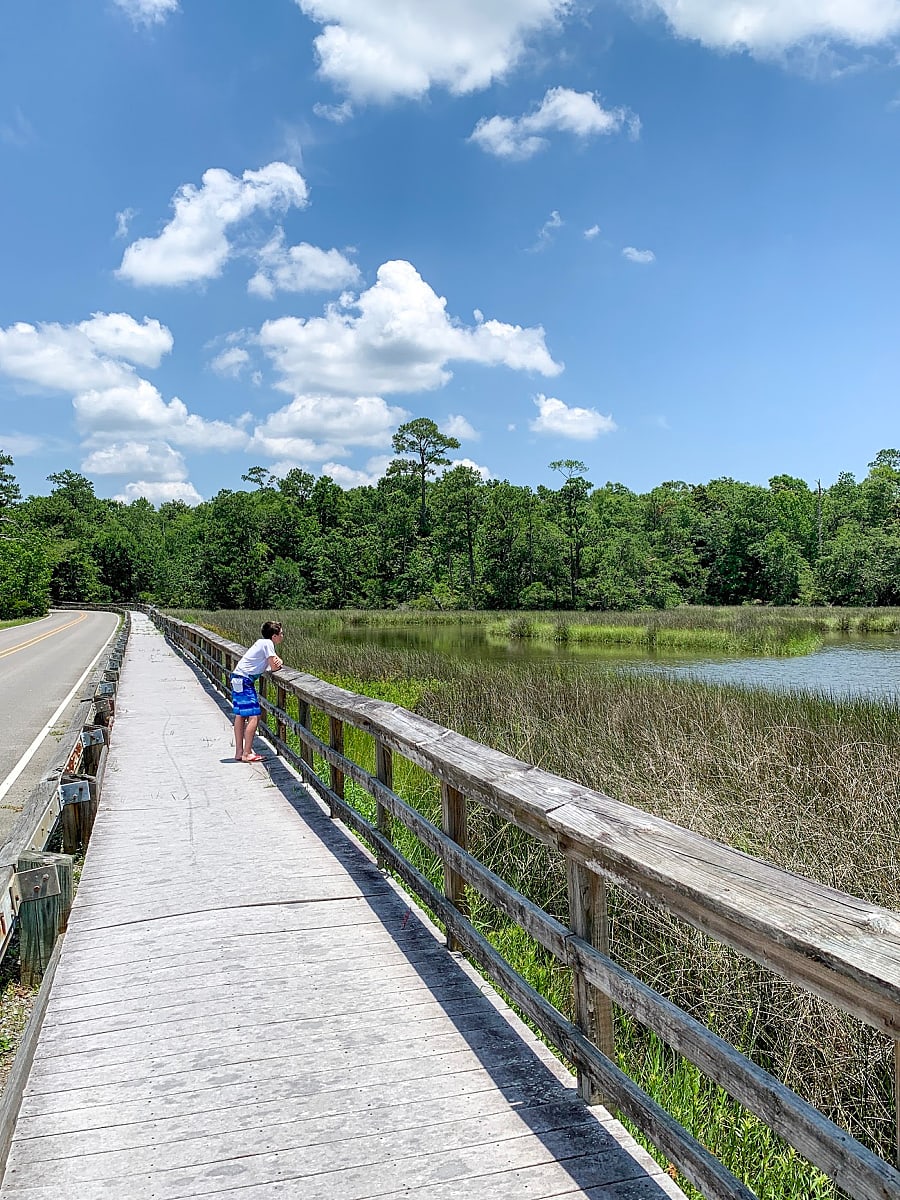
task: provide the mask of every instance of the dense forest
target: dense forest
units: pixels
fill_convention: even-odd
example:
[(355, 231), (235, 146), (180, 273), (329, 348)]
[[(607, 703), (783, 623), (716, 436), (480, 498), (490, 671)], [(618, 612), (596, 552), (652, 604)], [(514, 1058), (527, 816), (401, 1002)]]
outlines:
[(900, 451), (880, 450), (862, 481), (845, 472), (828, 487), (812, 489), (802, 479), (778, 474), (764, 487), (721, 477), (700, 485), (670, 480), (641, 495), (616, 482), (595, 486), (577, 459), (553, 462), (559, 485), (534, 488), (488, 479), (466, 465), (451, 466), (446, 452), (459, 446), (426, 417), (402, 425), (393, 438), (395, 458), (377, 484), (346, 489), (297, 467), (279, 479), (255, 465), (242, 476), (247, 490), (224, 490), (193, 508), (175, 500), (156, 508), (144, 499), (126, 503), (98, 498), (89, 479), (69, 469), (51, 475), (49, 494), (21, 497), (11, 456), (0, 453), (0, 620), (44, 612), (49, 602), (151, 599), (161, 604), (213, 608), (468, 607), (490, 609), (625, 609), (752, 603), (862, 605), (900, 605)]

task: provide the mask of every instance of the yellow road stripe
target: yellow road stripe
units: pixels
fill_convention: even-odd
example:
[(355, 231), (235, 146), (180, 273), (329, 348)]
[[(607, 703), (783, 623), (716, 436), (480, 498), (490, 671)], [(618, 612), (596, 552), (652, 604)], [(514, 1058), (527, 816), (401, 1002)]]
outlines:
[(3, 658), (28, 647), (65, 630), (81, 622), (87, 617), (87, 613), (82, 613), (76, 618), (63, 625), (17, 645), (8, 648), (0, 652), (0, 658)]

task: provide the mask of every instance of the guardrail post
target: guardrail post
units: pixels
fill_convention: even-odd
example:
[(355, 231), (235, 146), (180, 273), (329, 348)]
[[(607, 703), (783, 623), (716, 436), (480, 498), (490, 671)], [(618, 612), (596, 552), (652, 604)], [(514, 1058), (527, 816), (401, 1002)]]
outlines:
[(28, 851), (19, 856), (17, 867), (17, 876), (22, 897), (18, 915), (20, 939), (20, 973), (22, 985), (33, 988), (38, 985), (50, 960), (57, 936), (65, 930), (73, 901), (73, 861), (72, 856)]
[[(600, 875), (567, 858), (567, 875), (570, 930), (602, 953), (608, 955), (609, 947), (606, 883)], [(578, 1026), (599, 1048), (610, 1059), (615, 1062), (613, 1006), (609, 998), (588, 983), (577, 969), (573, 968), (573, 984), (575, 1019)], [(589, 1104), (602, 1103), (602, 1097), (596, 1092), (592, 1078), (578, 1070), (578, 1088), (583, 1100)]]
[[(340, 754), (344, 754), (344, 723), (337, 718), (329, 716), (330, 746)], [(335, 765), (329, 764), (331, 789), (339, 798), (344, 799), (345, 776)], [(336, 815), (336, 811), (332, 807), (329, 812), (333, 819)]]
[[(393, 753), (380, 739), (376, 738), (375, 743), (376, 769), (376, 777), (386, 788), (393, 789)], [(390, 812), (380, 801), (376, 800), (376, 821), (377, 829), (387, 841), (392, 841), (393, 831), (393, 822)], [(382, 869), (386, 869), (386, 862), (383, 855), (379, 851), (376, 855), (377, 865)]]
[(895, 1156), (896, 1166), (900, 1169), (900, 1041), (895, 1041), (894, 1046), (894, 1092), (895, 1114)]
[[(466, 798), (456, 789), (445, 783), (441, 783), (442, 831), (465, 850), (468, 846), (467, 811)], [(443, 868), (444, 872), (444, 894), (461, 914), (468, 915), (468, 906), (465, 891), (465, 881), (445, 860)], [(457, 948), (457, 942), (448, 930), (447, 937), (447, 947), (451, 952)]]

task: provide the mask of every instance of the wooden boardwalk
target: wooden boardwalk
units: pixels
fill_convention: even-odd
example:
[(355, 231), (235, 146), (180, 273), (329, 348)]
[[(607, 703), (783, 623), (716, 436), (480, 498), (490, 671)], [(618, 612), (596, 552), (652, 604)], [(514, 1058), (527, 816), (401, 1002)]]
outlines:
[(376, 1196), (388, 1200), (537, 1200), (540, 1196), (654, 1200), (683, 1195), (608, 1113), (581, 1105), (570, 1077), (467, 964), (447, 952), (433, 928), (382, 875), (356, 841), (329, 818), (279, 759), (253, 767), (231, 761), (230, 722), (221, 705), (143, 616), (136, 616), (119, 691), (117, 719), (102, 800), (0, 1193), (3, 1200), (214, 1197), (218, 1200), (353, 1200)]

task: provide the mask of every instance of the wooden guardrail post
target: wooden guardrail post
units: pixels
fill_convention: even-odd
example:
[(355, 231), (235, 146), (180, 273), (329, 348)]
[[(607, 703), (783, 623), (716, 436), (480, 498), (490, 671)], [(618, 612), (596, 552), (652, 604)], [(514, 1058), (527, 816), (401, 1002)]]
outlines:
[[(298, 696), (298, 724), (308, 730), (310, 727), (310, 707), (309, 703)], [(302, 761), (311, 768), (313, 767), (313, 752), (311, 747), (301, 738), (299, 755)]]
[[(468, 848), (467, 806), (466, 798), (456, 789), (445, 783), (441, 783), (442, 831), (463, 849)], [(468, 915), (468, 906), (465, 891), (465, 880), (444, 860), (444, 894), (462, 914)], [(447, 937), (447, 948), (452, 951), (457, 948), (456, 940), (449, 931)]]
[[(285, 687), (281, 684), (276, 684), (276, 705), (280, 712), (286, 711), (286, 703), (287, 695)], [(287, 731), (284, 719), (279, 715), (276, 720), (276, 734), (280, 742), (285, 743), (287, 736)], [(280, 748), (278, 751), (280, 755)]]
[(72, 856), (30, 851), (19, 855), (17, 870), (21, 899), (18, 917), (20, 937), (21, 982), (28, 987), (35, 987), (40, 981), (52, 955), (57, 936), (65, 930), (73, 900), (73, 861)]
[[(606, 884), (602, 877), (582, 866), (571, 858), (567, 858), (567, 875), (570, 930), (602, 953), (608, 955), (609, 945)], [(598, 1047), (608, 1058), (615, 1062), (613, 1006), (609, 998), (587, 982), (577, 968), (573, 968), (573, 987), (576, 1024)], [(578, 1089), (587, 1104), (602, 1103), (602, 1098), (596, 1091), (592, 1079), (579, 1070), (578, 1075)]]
[[(376, 778), (389, 789), (393, 790), (393, 752), (379, 739), (375, 738)], [(376, 825), (378, 830), (388, 841), (392, 841), (393, 831), (393, 821), (390, 813), (382, 803), (376, 799)], [(387, 862), (379, 851), (376, 855), (377, 865), (384, 870)]]
[(894, 1092), (895, 1114), (895, 1164), (900, 1170), (900, 1039), (894, 1042)]
[[(330, 744), (331, 748), (341, 754), (344, 754), (344, 725), (342, 721), (329, 715)], [(345, 776), (334, 764), (329, 764), (331, 789), (339, 798), (344, 799)], [(335, 810), (332, 806), (329, 813), (333, 819), (336, 815)]]

